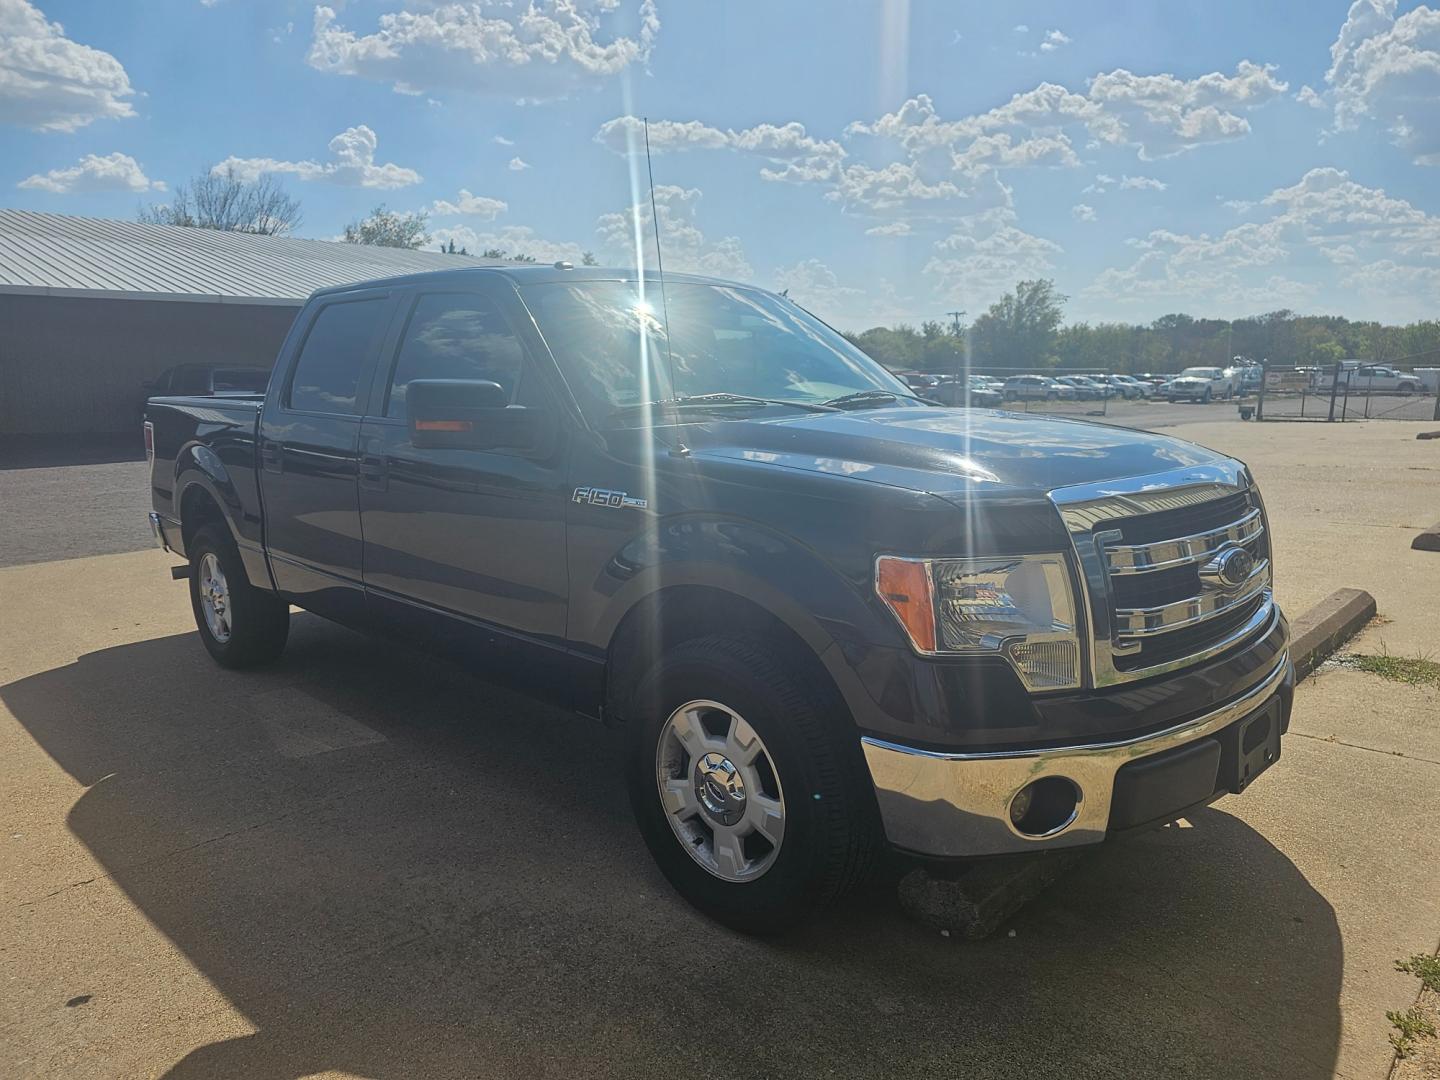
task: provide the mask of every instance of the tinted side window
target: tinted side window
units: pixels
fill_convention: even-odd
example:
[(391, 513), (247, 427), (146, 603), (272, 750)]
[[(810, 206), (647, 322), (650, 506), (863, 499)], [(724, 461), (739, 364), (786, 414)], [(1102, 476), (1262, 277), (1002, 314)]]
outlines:
[(294, 410), (333, 413), (357, 413), (357, 387), (363, 365), (376, 335), (385, 300), (377, 297), (363, 300), (334, 302), (322, 308), (306, 338), (292, 378), (288, 404)]
[(486, 297), (474, 294), (424, 294), (418, 299), (405, 330), (395, 367), (386, 410), (387, 417), (406, 417), (406, 385), (414, 379), (476, 379), (497, 382), (506, 392), (509, 403), (516, 403), (523, 370), (523, 349), (493, 302)]

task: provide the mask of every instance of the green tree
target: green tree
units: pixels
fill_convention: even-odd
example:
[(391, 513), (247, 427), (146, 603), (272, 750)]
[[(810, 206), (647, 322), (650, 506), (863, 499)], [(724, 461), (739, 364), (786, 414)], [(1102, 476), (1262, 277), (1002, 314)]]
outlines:
[(972, 330), (976, 352), (982, 354), (990, 366), (1021, 368), (1051, 366), (1056, 362), (1055, 347), (1067, 297), (1057, 292), (1052, 281), (1045, 279), (1019, 281), (1014, 291), (1005, 295), (976, 320)]
[(362, 244), (415, 250), (429, 244), (431, 237), (427, 230), (428, 215), (425, 211), (402, 213), (391, 211), (382, 203), (368, 216), (345, 225), (343, 240), (348, 243)]

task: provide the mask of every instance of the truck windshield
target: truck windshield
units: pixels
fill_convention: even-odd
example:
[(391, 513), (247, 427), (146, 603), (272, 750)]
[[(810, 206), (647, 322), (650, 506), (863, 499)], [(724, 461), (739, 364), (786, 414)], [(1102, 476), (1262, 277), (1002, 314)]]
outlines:
[(588, 421), (597, 426), (643, 420), (644, 411), (625, 407), (706, 395), (733, 395), (736, 399), (722, 411), (742, 415), (752, 408), (793, 405), (804, 409), (871, 391), (862, 400), (920, 407), (909, 388), (850, 342), (790, 302), (756, 290), (718, 285), (667, 282), (669, 340), (657, 282), (647, 280), (643, 295), (637, 282), (610, 281), (538, 284), (520, 287), (520, 292)]

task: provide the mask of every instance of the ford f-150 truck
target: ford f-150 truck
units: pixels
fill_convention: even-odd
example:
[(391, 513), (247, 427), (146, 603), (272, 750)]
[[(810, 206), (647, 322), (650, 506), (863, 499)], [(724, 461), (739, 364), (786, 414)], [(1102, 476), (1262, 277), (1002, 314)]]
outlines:
[(674, 888), (710, 916), (747, 931), (776, 931), (853, 886), (884, 845), (926, 860), (961, 860), (1079, 846), (1168, 821), (1250, 783), (1278, 757), (1293, 698), (1287, 623), (1272, 598), (1269, 535), (1261, 496), (1243, 463), (1172, 438), (1087, 422), (933, 404), (791, 301), (758, 289), (684, 275), (557, 267), (458, 269), (317, 292), (297, 316), (262, 398), (154, 398), (147, 407), (154, 531), (161, 546), (183, 557), (200, 640), (219, 663), (236, 668), (274, 660), (284, 647), (292, 604), (350, 626), (380, 630), (625, 730), (629, 796), (644, 839)]

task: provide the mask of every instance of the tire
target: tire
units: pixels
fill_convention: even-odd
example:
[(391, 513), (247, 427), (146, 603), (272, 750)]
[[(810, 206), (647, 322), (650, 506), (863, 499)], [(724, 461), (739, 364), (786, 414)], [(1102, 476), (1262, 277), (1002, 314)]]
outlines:
[(1003, 400), (1007, 402), (1012, 402), (1016, 400), (1017, 396), (1015, 392), (1007, 390), (1003, 395)]
[[(637, 688), (628, 728), (629, 795), (640, 832), (661, 871), (680, 895), (707, 916), (735, 930), (760, 935), (780, 933), (846, 893), (867, 875), (879, 845), (878, 811), (856, 733), (832, 689), (816, 685), (785, 650), (761, 638), (715, 635), (684, 642), (664, 654)], [(704, 798), (718, 798), (714, 788), (703, 790), (702, 762), (717, 764), (727, 783), (741, 771), (743, 800), (706, 805)], [(735, 831), (752, 830), (740, 843), (713, 813), (718, 807), (740, 815)], [(769, 821), (780, 842), (773, 844), (750, 825), (752, 811)], [(761, 748), (754, 765), (736, 767), (742, 748), (756, 746), (749, 734), (758, 735)], [(670, 810), (661, 797), (662, 775), (671, 781)], [(696, 752), (687, 749), (675, 731), (687, 729)], [(718, 739), (726, 731), (739, 734), (727, 746)], [(739, 854), (724, 860), (720, 847)], [(707, 742), (696, 742), (697, 723)]]
[(1047, 401), (1053, 401), (1057, 400), (1058, 396), (1057, 391), (1048, 391), (1045, 396)]
[(285, 648), (289, 626), (289, 604), (269, 591), (254, 588), (248, 581), (240, 555), (224, 526), (208, 525), (200, 529), (188, 544), (190, 560), (189, 590), (193, 612), (202, 643), (214, 659), (223, 666), (238, 669), (261, 665), (275, 660)]
[(1211, 401), (1212, 393), (1208, 386), (1201, 396), (1200, 403), (1208, 405)]
[(1402, 383), (1397, 388), (1398, 394), (1402, 396), (1410, 396), (1416, 392), (1418, 388), (1414, 383)]

